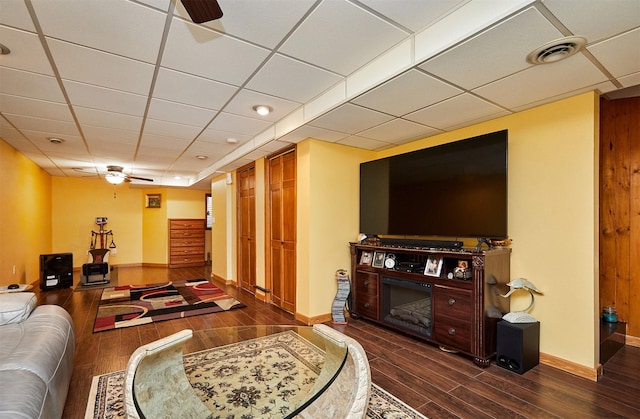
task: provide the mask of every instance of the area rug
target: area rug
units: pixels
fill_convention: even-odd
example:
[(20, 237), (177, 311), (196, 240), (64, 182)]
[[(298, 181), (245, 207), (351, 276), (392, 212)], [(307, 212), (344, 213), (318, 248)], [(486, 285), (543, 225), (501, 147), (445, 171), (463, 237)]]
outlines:
[(205, 279), (196, 279), (185, 281), (173, 281), (162, 283), (139, 285), (127, 285), (104, 288), (102, 294), (94, 324), (93, 333), (97, 332), (140, 325), (155, 322), (224, 311), (244, 307), (243, 303), (225, 293), (220, 289)]
[[(212, 418), (283, 418), (293, 413), (290, 407), (301, 403), (320, 372), (324, 362), (324, 352), (292, 331), (272, 335), (185, 355), (184, 366), (187, 375), (196, 393), (212, 412)], [(123, 417), (125, 413), (123, 390), (125, 371), (119, 371), (93, 377), (91, 390), (84, 419), (107, 419)], [(373, 419), (411, 418), (426, 419), (424, 416), (373, 383), (366, 417)]]

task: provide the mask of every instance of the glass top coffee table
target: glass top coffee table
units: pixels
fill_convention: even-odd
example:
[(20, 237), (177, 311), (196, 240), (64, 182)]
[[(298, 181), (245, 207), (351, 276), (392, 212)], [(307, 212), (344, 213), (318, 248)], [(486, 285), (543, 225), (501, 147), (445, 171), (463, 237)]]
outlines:
[[(325, 325), (303, 326), (255, 326), (227, 327), (194, 331), (184, 330), (138, 348), (130, 358), (124, 385), (126, 412), (132, 417), (148, 418), (169, 417), (256, 417), (309, 418), (364, 417), (370, 393), (370, 370), (364, 350), (356, 341)], [(204, 347), (208, 348), (190, 353), (182, 348), (192, 339), (194, 348)]]
[(239, 326), (193, 331), (193, 339), (198, 339), (209, 349), (185, 356), (184, 366), (189, 380), (198, 395), (213, 412), (225, 416), (232, 413), (239, 418), (245, 413), (257, 416), (277, 414), (276, 417), (292, 417), (300, 413), (323, 393), (331, 384), (343, 368), (348, 352), (346, 344), (333, 339), (313, 327), (299, 326)]

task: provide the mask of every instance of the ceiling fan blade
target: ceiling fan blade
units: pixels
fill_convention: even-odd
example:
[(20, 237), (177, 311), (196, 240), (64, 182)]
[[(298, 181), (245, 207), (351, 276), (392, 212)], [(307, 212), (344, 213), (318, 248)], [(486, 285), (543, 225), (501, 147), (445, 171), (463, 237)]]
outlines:
[(217, 1), (218, 0), (180, 0), (194, 23), (202, 23), (221, 18), (223, 13)]
[(131, 176), (127, 175), (126, 178), (129, 179), (139, 180), (144, 181), (152, 182), (155, 180), (148, 178), (139, 177)]

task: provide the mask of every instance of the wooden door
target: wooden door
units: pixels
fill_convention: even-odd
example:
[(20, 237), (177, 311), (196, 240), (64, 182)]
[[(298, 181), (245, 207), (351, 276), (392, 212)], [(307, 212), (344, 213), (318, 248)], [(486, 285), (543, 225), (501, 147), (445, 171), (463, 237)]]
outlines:
[(237, 175), (238, 217), (238, 273), (239, 283), (242, 288), (252, 293), (255, 293), (256, 276), (256, 233), (255, 200), (255, 166), (252, 164), (238, 170)]
[(295, 148), (268, 158), (269, 167), (269, 244), (270, 277), (271, 283), (271, 302), (284, 310), (294, 313), (296, 296), (296, 159)]

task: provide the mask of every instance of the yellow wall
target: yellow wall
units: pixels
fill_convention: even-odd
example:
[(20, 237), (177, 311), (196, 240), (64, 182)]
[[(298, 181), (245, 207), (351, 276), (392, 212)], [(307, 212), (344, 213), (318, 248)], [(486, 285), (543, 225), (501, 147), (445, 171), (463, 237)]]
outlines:
[(374, 152), (346, 146), (314, 140), (307, 140), (298, 144), (297, 153), (297, 241), (298, 248), (297, 263), (297, 294), (296, 311), (304, 316), (312, 318), (330, 313), (333, 300), (337, 291), (336, 270), (340, 268), (350, 270), (350, 260), (349, 243), (357, 240), (359, 225), (359, 166), (361, 162), (373, 158)]
[[(53, 253), (72, 252), (74, 267), (78, 267), (87, 262), (87, 252), (90, 248), (92, 232), (99, 232), (99, 226), (95, 224), (95, 217), (108, 217), (108, 222), (103, 229), (113, 232), (113, 239), (117, 247), (109, 256), (109, 265), (119, 265), (138, 264), (142, 262), (143, 245), (142, 212), (144, 205), (142, 190), (132, 188), (126, 183), (115, 186), (109, 184), (102, 179), (96, 178), (87, 179), (79, 178), (52, 177), (53, 191), (51, 217), (53, 221), (52, 249)], [(95, 247), (100, 247), (99, 240)], [(111, 243), (105, 243), (106, 247)]]
[(39, 254), (51, 253), (51, 176), (5, 142), (0, 139), (0, 170), (2, 174), (0, 185), (0, 286), (16, 283), (26, 284), (37, 280), (39, 276)]
[[(540, 352), (592, 368), (597, 367), (599, 358), (597, 305), (598, 297), (597, 219), (598, 209), (598, 96), (594, 93), (588, 93), (449, 133), (422, 140), (381, 152), (376, 158), (401, 153), (504, 129), (509, 129), (508, 212), (509, 216), (508, 231), (512, 239), (511, 278), (524, 277), (534, 283), (545, 295), (536, 297), (536, 303), (531, 312), (541, 323)], [(513, 310), (527, 307), (528, 297), (513, 295), (511, 301)]]
[(221, 176), (212, 180), (211, 195), (212, 193), (212, 213), (214, 220), (212, 227), (211, 234), (212, 246), (211, 244), (212, 253), (211, 257), (212, 261), (212, 274), (229, 281), (235, 281), (235, 276), (228, 275), (227, 264), (228, 253), (231, 249), (227, 240), (227, 224), (233, 216), (233, 213), (228, 214), (228, 203), (227, 188), (231, 186), (226, 183), (225, 176)]
[[(133, 187), (126, 183), (114, 187), (101, 179), (52, 177), (53, 188), (51, 216), (52, 220), (52, 251), (56, 253), (61, 252), (72, 252), (74, 256), (74, 267), (78, 267), (87, 262), (87, 254), (92, 238), (91, 231), (99, 232), (99, 226), (95, 224), (95, 217), (108, 217), (108, 223), (105, 227), (106, 231), (112, 231), (116, 249), (111, 251), (108, 262), (114, 266), (121, 265), (160, 264), (165, 266), (168, 262), (168, 218), (205, 218), (205, 191), (171, 188), (145, 188)], [(161, 194), (161, 208), (146, 208), (146, 194)]]

